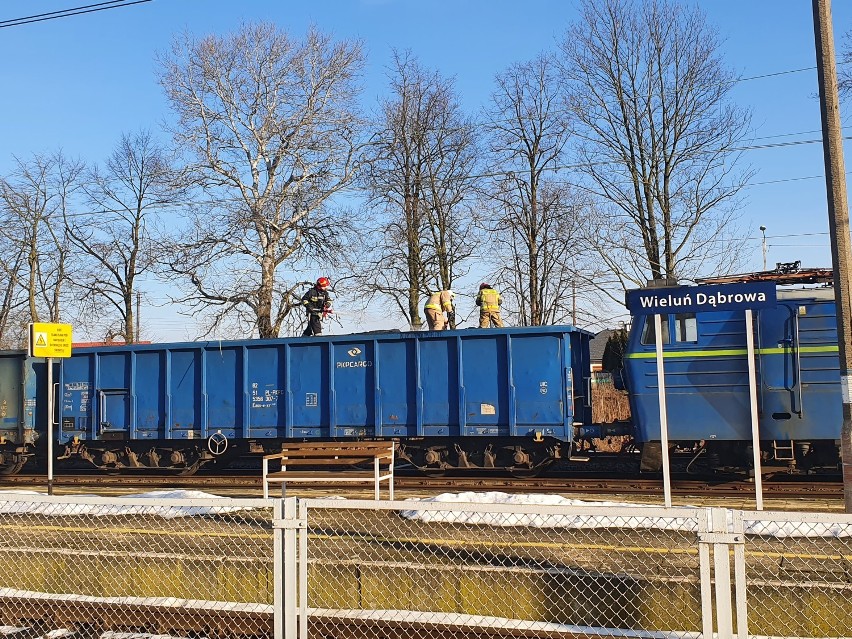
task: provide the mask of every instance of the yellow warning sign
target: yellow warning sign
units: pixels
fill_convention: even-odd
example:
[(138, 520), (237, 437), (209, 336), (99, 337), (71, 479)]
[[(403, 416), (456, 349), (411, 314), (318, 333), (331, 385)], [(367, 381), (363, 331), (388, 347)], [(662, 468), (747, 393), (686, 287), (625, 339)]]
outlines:
[(71, 356), (72, 328), (71, 324), (47, 323), (30, 323), (30, 342), (29, 355), (36, 357), (44, 357), (65, 358)]

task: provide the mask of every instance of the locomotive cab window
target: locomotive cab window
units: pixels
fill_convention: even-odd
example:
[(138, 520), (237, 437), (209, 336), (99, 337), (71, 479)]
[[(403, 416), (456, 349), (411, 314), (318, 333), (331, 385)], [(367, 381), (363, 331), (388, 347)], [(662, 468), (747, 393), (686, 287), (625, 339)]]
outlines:
[(694, 313), (684, 313), (675, 315), (675, 342), (698, 343), (697, 326), (697, 321)]
[[(643, 329), (641, 339), (641, 344), (646, 345), (651, 345), (655, 344), (655, 323), (653, 315), (649, 315), (644, 318), (645, 323)], [(669, 316), (664, 315), (661, 317), (662, 337), (662, 343), (667, 345), (670, 341), (669, 336)]]

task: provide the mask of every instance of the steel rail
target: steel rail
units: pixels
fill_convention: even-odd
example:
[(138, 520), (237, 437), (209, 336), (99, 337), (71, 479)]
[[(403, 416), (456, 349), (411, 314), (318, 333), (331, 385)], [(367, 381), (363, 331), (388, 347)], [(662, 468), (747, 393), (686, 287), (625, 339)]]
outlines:
[[(403, 476), (396, 475), (395, 489), (405, 491), (434, 492), (465, 491), (493, 491), (555, 493), (579, 493), (593, 495), (662, 495), (662, 485), (660, 479), (595, 477), (554, 477), (520, 478), (485, 476), (451, 477)], [(259, 475), (198, 475), (185, 477), (175, 476), (79, 474), (56, 476), (54, 486), (106, 489), (133, 488), (247, 489), (261, 489), (261, 479)], [(771, 497), (839, 499), (843, 498), (843, 487), (839, 481), (784, 476), (782, 480), (764, 479), (764, 493)], [(673, 479), (672, 492), (679, 495), (699, 495), (705, 497), (720, 497), (733, 496), (746, 498), (754, 494), (753, 482), (739, 480)], [(39, 487), (46, 482), (44, 475), (21, 474), (0, 477), (0, 491), (5, 487)], [(304, 482), (299, 485), (304, 489), (328, 490), (329, 482), (311, 484)]]

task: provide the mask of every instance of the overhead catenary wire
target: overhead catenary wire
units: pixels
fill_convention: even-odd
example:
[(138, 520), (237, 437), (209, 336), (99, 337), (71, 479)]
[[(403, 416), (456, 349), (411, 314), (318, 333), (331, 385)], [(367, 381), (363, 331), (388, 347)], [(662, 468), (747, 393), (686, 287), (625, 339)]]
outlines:
[[(64, 17), (64, 15), (52, 15), (85, 9), (89, 12), (147, 2), (152, 0), (112, 0), (110, 1), (70, 9), (17, 19), (22, 20), (43, 16), (55, 17)], [(733, 147), (729, 150), (736, 152), (788, 147), (823, 143), (821, 137), (812, 139), (768, 144), (750, 144), (739, 147)], [(618, 165), (618, 161), (602, 161), (600, 162), (589, 162), (575, 163), (546, 167), (545, 170), (556, 172), (610, 165)], [(804, 67), (741, 78), (736, 81), (748, 81), (802, 72), (816, 69), (816, 67)], [(824, 175), (794, 177), (753, 183), (746, 183), (743, 187), (774, 184), (794, 181), (824, 178)], [(783, 133), (750, 138), (754, 141), (820, 133), (820, 129), (799, 132)], [(190, 204), (221, 204), (240, 201), (236, 198), (230, 200), (224, 199), (201, 202), (189, 202), (169, 204), (151, 208), (173, 208)], [(467, 176), (467, 179), (482, 179), (503, 177), (516, 172), (509, 170), (481, 173)], [(72, 217), (106, 213), (117, 213), (121, 210), (104, 210), (68, 214)], [(15, 26), (7, 24), (15, 20), (0, 21), (0, 29), (4, 26)], [(365, 190), (362, 187), (346, 190), (353, 191)], [(844, 136), (843, 140), (852, 140), (852, 136)], [(722, 151), (719, 149), (708, 152)], [(91, 9), (88, 7), (100, 7)]]
[[(14, 26), (96, 12), (105, 10), (130, 6), (149, 2), (152, 0), (106, 0), (106, 1), (49, 12), (0, 21), (0, 28), (4, 28)], [(816, 66), (800, 67), (733, 79), (732, 83), (744, 82), (816, 70)], [(736, 151), (769, 148), (777, 146), (818, 143), (821, 139), (784, 143), (780, 143), (776, 145), (757, 145), (731, 149)], [(798, 135), (795, 133), (753, 138), (757, 140), (785, 136)], [(554, 170), (567, 169), (572, 167), (555, 167)], [(492, 175), (471, 176), (474, 177), (496, 177)], [(846, 64), (842, 61), (837, 64)], [(843, 139), (851, 139), (847, 137)]]
[[(77, 7), (77, 9), (90, 9), (86, 11), (80, 11), (76, 13), (69, 13), (72, 9), (51, 13), (63, 14), (50, 17), (43, 17), (51, 14), (40, 14), (36, 16), (30, 16), (32, 22), (70, 16), (113, 8), (150, 2), (150, 0), (135, 0), (131, 1), (121, 0), (113, 0), (113, 2), (105, 2), (94, 5), (87, 5), (83, 7)], [(820, 143), (822, 139), (815, 139), (773, 144), (750, 145), (732, 150), (752, 150)], [(815, 67), (802, 68), (740, 79), (737, 81), (745, 81), (754, 80), (793, 73), (797, 73), (814, 69)], [(806, 176), (748, 184), (744, 186), (754, 186), (766, 184), (774, 184), (799, 180), (819, 179), (825, 176), (819, 175), (815, 176)], [(812, 132), (804, 132), (800, 133), (790, 133), (755, 138), (751, 140), (760, 140), (814, 133)], [(555, 167), (551, 170), (567, 170), (571, 168), (579, 168), (587, 165), (572, 165), (574, 166)], [(489, 175), (485, 174), (471, 177), (498, 177), (506, 173), (494, 173)], [(0, 28), (8, 26), (16, 26), (17, 22), (13, 24), (5, 24), (12, 21), (0, 21)], [(68, 217), (74, 217), (78, 215), (90, 215), (96, 212), (71, 213)], [(161, 208), (177, 208), (185, 203), (176, 203), (171, 205), (165, 205)], [(210, 201), (210, 203), (225, 203), (226, 200)], [(800, 234), (803, 235), (827, 235), (827, 232), (817, 234)], [(779, 235), (767, 237), (785, 237)], [(20, 22), (21, 25), (29, 22)], [(850, 136), (844, 139), (852, 139)], [(608, 163), (595, 163), (599, 164), (610, 164)], [(111, 6), (100, 6), (102, 5), (113, 5)], [(26, 20), (22, 18), (17, 20)]]
[(150, 2), (153, 0), (110, 0), (108, 1), (49, 12), (0, 21), (0, 28), (7, 28), (62, 18), (119, 8)]
[[(178, 209), (188, 206), (206, 205), (210, 206), (230, 204), (242, 201), (242, 198), (221, 198), (207, 200), (179, 201), (160, 204), (151, 204), (144, 208), (155, 211)], [(748, 182), (742, 185), (745, 188), (824, 178), (823, 173), (805, 176), (797, 176), (757, 182)], [(66, 213), (64, 217), (73, 218), (86, 217), (94, 215), (100, 215), (126, 213), (127, 209), (99, 209)], [(510, 171), (503, 171), (468, 176), (467, 179), (483, 179), (491, 177), (502, 177), (516, 172)], [(591, 163), (585, 163), (552, 167), (548, 169), (555, 172), (591, 166)], [(340, 190), (344, 193), (355, 193), (369, 190), (364, 187), (358, 186)], [(562, 181), (566, 186), (583, 187), (580, 184), (566, 181)], [(600, 162), (593, 165), (601, 165), (614, 164), (614, 162)], [(852, 174), (852, 171), (846, 171), (847, 175)], [(57, 211), (56, 216), (63, 215)], [(852, 139), (851, 135), (845, 139)]]
[[(152, 0), (111, 0), (107, 1), (13, 19), (0, 21), (0, 28), (33, 22), (77, 15), (149, 2)], [(822, 143), (821, 138), (767, 144), (751, 144), (739, 147), (732, 147), (732, 151), (745, 151), (815, 144)], [(812, 71), (817, 68), (812, 66), (766, 73), (737, 79), (736, 83)], [(554, 172), (608, 165), (619, 164), (614, 161), (588, 163), (590, 162), (568, 164), (550, 167), (546, 169)], [(744, 187), (778, 184), (789, 182), (824, 178), (824, 175), (811, 175), (748, 183)], [(152, 205), (149, 209), (170, 209), (192, 204), (204, 204), (213, 205), (239, 201), (239, 199), (228, 200), (221, 199), (202, 202), (179, 202), (160, 205)], [(818, 130), (784, 133), (750, 138), (754, 141), (811, 134), (821, 132)], [(99, 211), (84, 211), (65, 214), (70, 218), (122, 212), (116, 209)], [(470, 175), (467, 179), (481, 179), (501, 177), (511, 174), (511, 170)], [(349, 192), (364, 190), (361, 188), (349, 188)], [(852, 136), (845, 136), (843, 140), (851, 140)]]
[[(743, 78), (739, 78), (734, 82), (743, 82), (780, 76), (810, 71), (816, 71), (816, 66), (811, 66), (809, 67), (804, 67), (795, 69), (791, 69), (757, 75)], [(843, 64), (842, 62), (837, 64)]]

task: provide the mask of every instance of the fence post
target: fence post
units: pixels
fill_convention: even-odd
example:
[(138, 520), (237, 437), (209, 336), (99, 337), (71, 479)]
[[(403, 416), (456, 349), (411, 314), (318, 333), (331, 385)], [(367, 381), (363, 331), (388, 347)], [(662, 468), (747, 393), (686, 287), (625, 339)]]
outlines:
[(284, 639), (284, 607), (283, 578), (284, 555), (283, 522), (283, 502), (279, 500), (273, 500), (273, 518), (272, 523), (273, 529), (273, 639)]
[(730, 545), (737, 542), (735, 536), (728, 533), (727, 518), (727, 509), (721, 508), (711, 508), (711, 515), (712, 530), (707, 539), (713, 544), (716, 614), (718, 639), (732, 639), (733, 626), (732, 607), (732, 597), (730, 573), (730, 559), (729, 555)]
[(746, 596), (745, 536), (745, 531), (743, 511), (732, 511), (732, 534), (741, 538), (743, 542), (734, 544), (734, 555), (735, 593), (737, 636), (741, 639), (748, 639), (748, 620)]
[(297, 580), (297, 529), (300, 523), (297, 518), (297, 506), (295, 497), (281, 499), (284, 503), (284, 517), (286, 526), (284, 532), (284, 574), (283, 595), (284, 599), (285, 629), (284, 639), (297, 639), (297, 599), (298, 595)]
[(274, 619), (274, 639), (297, 639), (297, 599), (298, 595), (297, 574), (297, 531), (306, 527), (305, 522), (297, 517), (297, 506), (295, 497), (273, 501), (273, 530), (274, 549), (273, 564)]
[[(746, 625), (744, 599), (740, 599), (740, 585), (744, 596), (745, 580), (744, 551), (744, 535), (741, 519), (738, 528), (735, 516), (733, 528), (729, 531), (727, 516), (729, 511), (724, 508), (709, 508), (709, 519), (699, 519), (699, 556), (701, 575), (703, 630), (704, 637), (716, 637), (720, 639), (733, 639), (733, 621), (730, 552), (733, 546), (735, 559), (742, 558), (742, 564), (736, 564), (737, 594), (737, 621), (738, 635), (742, 637)], [(712, 579), (715, 584), (715, 615), (717, 634), (712, 633), (713, 624), (712, 603), (711, 599), (709, 553), (712, 545), (713, 555)]]
[(299, 626), (299, 637), (302, 639), (307, 639), (308, 635), (308, 617), (307, 613), (308, 605), (308, 533), (307, 529), (308, 513), (308, 503), (305, 499), (299, 502), (299, 519), (307, 526), (301, 532), (299, 536), (299, 556), (298, 560), (299, 574), (299, 593), (298, 604)]
[(705, 508), (697, 511), (698, 527), (698, 542), (701, 596), (702, 622), (702, 639), (713, 639), (713, 607), (712, 584), (712, 572), (710, 560), (710, 544), (705, 540), (706, 536), (712, 529), (710, 510)]

